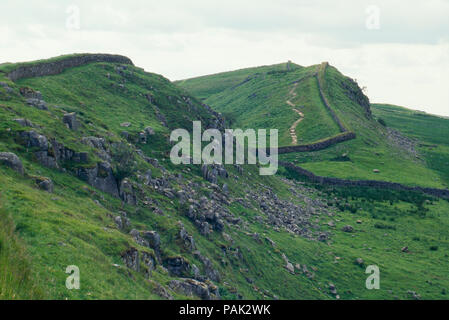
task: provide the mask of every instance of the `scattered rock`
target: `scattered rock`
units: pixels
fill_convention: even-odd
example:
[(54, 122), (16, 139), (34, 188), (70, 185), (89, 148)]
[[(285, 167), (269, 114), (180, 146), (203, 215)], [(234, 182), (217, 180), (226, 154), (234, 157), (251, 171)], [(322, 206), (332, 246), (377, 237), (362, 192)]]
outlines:
[(20, 125), (26, 127), (34, 127), (33, 123), (30, 121), (26, 119), (20, 118), (18, 119), (14, 119), (12, 120), (16, 122)]
[(125, 178), (120, 184), (119, 193), (121, 199), (126, 203), (130, 205), (136, 205), (137, 203), (137, 199), (135, 195), (133, 186), (129, 179)]
[(167, 300), (172, 300), (174, 299), (172, 295), (169, 293), (167, 289), (158, 283), (157, 282), (153, 282), (155, 285), (154, 293), (155, 293), (161, 297)]
[(420, 300), (421, 298), (421, 296), (414, 291), (408, 290), (407, 293), (409, 295), (414, 299), (416, 300)]
[(155, 134), (155, 133), (154, 129), (148, 126), (148, 128), (147, 126), (144, 130), (147, 135), (151, 135), (150, 136)]
[(355, 264), (360, 265), (358, 266), (363, 266), (364, 264), (364, 260), (362, 258), (358, 258), (355, 260)]
[(380, 170), (378, 169), (373, 169), (373, 173), (380, 173)]
[(192, 236), (188, 234), (184, 226), (181, 226), (181, 229), (179, 235), (180, 238), (183, 242), (184, 246), (187, 250), (191, 252), (195, 250), (196, 248), (195, 242)]
[(342, 227), (342, 231), (345, 232), (353, 232), (354, 230), (354, 228), (350, 225), (346, 225)]
[(131, 123), (129, 122), (124, 122), (119, 125), (122, 127), (130, 127), (131, 125)]
[(294, 274), (295, 270), (293, 264), (290, 262), (288, 262), (285, 267), (290, 273)]
[(189, 263), (184, 257), (180, 256), (175, 256), (177, 257), (169, 257), (164, 259), (163, 263), (166, 268), (167, 268), (171, 275), (181, 277), (183, 276), (186, 277), (190, 275), (191, 268)]
[(22, 175), (24, 174), (24, 171), (22, 163), (18, 156), (13, 153), (9, 152), (0, 152), (0, 164), (3, 164), (9, 167)]
[(196, 296), (204, 300), (220, 299), (218, 289), (215, 285), (209, 284), (192, 279), (182, 279), (180, 280), (174, 280), (170, 281), (169, 286), (172, 289), (182, 294), (189, 296)]
[(48, 108), (45, 101), (33, 98), (30, 98), (26, 100), (26, 103), (31, 106), (38, 108), (36, 109), (44, 110), (48, 110)]
[(77, 120), (76, 115), (73, 111), (73, 113), (68, 113), (63, 116), (63, 123), (65, 123), (68, 128), (75, 131), (78, 129), (79, 125), (78, 121)]
[(92, 168), (82, 167), (78, 168), (77, 173), (78, 177), (86, 182), (91, 185), (118, 198), (119, 194), (117, 183), (112, 171), (111, 165), (107, 162), (99, 162), (96, 166)]
[(51, 179), (47, 178), (39, 182), (38, 183), (39, 188), (46, 191), (50, 193), (53, 193), (54, 187), (54, 185)]
[(331, 283), (329, 285), (329, 292), (334, 295), (337, 295), (337, 290), (335, 285)]

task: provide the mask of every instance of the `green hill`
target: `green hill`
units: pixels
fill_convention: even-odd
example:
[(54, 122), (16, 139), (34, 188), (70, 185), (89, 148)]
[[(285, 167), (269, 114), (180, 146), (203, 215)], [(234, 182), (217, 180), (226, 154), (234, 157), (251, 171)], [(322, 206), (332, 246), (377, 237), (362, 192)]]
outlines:
[[(226, 120), (236, 126), (283, 125), (285, 146), (292, 145), (288, 131), (300, 114), (290, 109), (297, 108), (305, 117), (297, 126), (298, 143), (310, 143), (342, 133), (334, 118), (336, 114), (347, 129), (356, 132), (357, 138), (314, 153), (288, 153), (281, 157), (343, 177), (371, 176), (373, 167), (385, 161), (378, 178), (394, 178), (406, 182), (442, 186), (443, 180), (433, 181), (440, 173), (384, 139), (387, 130), (360, 105), (356, 86), (332, 67), (314, 66), (305, 68), (289, 63), (217, 75), (214, 81), (199, 77), (188, 93), (162, 76), (145, 72), (121, 56), (78, 54), (22, 64), (3, 64), (0, 70), (0, 299), (361, 299), (411, 299), (415, 298), (446, 299), (449, 286), (447, 277), (449, 241), (447, 235), (449, 202), (420, 193), (366, 188), (341, 188), (310, 184), (289, 170), (280, 169), (277, 176), (260, 176), (255, 165), (227, 166), (172, 165), (169, 158), (171, 130), (177, 128), (191, 129), (193, 120), (200, 120), (204, 127), (222, 128)], [(376, 265), (380, 268), (381, 286), (379, 290), (367, 290), (365, 285), (367, 265)], [(72, 264), (80, 268), (80, 290), (66, 288), (66, 268)], [(213, 93), (206, 102), (230, 118), (225, 119), (201, 102), (207, 93)], [(318, 92), (319, 84), (324, 85), (327, 101), (335, 110), (334, 116)], [(259, 110), (250, 102), (252, 98), (263, 104)], [(349, 85), (350, 97), (341, 88)], [(303, 125), (312, 131), (308, 137)], [(404, 177), (401, 171), (415, 173)], [(280, 115), (267, 117), (265, 113)]]
[[(372, 116), (369, 101), (355, 81), (343, 75), (335, 68), (324, 63), (316, 66), (287, 69), (284, 63), (284, 70), (258, 72), (246, 75), (247, 81), (243, 81), (238, 85), (227, 85), (232, 77), (232, 72), (226, 72), (226, 82), (216, 75), (184, 80), (176, 83), (193, 94), (201, 95), (206, 103), (229, 119), (233, 119), (232, 126), (243, 128), (277, 128), (279, 132), (279, 146), (307, 145), (334, 137), (344, 130), (355, 133), (355, 139), (333, 144), (326, 149), (312, 152), (291, 152), (281, 155), (281, 159), (294, 163), (319, 175), (349, 179), (363, 179), (378, 180), (402, 183), (409, 185), (441, 188), (448, 187), (449, 181), (427, 165), (414, 141), (407, 139), (401, 134), (383, 126)], [(222, 89), (212, 91), (206, 97), (207, 87)], [(241, 71), (235, 71), (237, 79), (241, 79)]]

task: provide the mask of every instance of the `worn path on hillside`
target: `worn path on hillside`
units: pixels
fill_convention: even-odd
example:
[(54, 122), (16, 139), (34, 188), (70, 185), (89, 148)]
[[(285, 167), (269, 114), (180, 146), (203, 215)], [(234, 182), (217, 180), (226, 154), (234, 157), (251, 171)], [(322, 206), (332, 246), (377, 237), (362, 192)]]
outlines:
[(291, 99), (295, 98), (297, 95), (295, 91), (298, 85), (298, 82), (294, 84), (294, 86), (290, 89), (289, 94), (290, 98), (286, 100), (286, 102), (289, 106), (293, 107), (292, 110), (297, 113), (300, 117), (300, 118), (293, 123), (289, 130), (290, 135), (292, 140), (292, 144), (295, 145), (297, 144), (297, 140), (296, 129), (297, 125), (304, 119), (304, 115), (302, 112), (295, 108), (296, 106), (295, 104), (291, 102)]

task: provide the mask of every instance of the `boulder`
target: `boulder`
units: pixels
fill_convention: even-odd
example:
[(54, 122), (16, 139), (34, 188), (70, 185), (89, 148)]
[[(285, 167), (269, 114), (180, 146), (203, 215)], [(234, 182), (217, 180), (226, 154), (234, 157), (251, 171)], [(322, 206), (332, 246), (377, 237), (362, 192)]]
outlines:
[(180, 238), (183, 242), (183, 244), (186, 249), (191, 252), (192, 251), (196, 249), (196, 247), (195, 242), (193, 237), (187, 233), (186, 229), (182, 225), (179, 235)]
[(137, 203), (137, 199), (134, 192), (133, 186), (129, 180), (125, 178), (120, 184), (119, 193), (121, 199), (126, 203), (132, 205), (136, 205)]
[(142, 237), (148, 242), (149, 247), (155, 250), (156, 251), (160, 251), (160, 247), (161, 243), (160, 236), (156, 231), (145, 231), (142, 233)]
[(331, 294), (336, 295), (337, 295), (337, 290), (335, 285), (331, 283), (329, 285), (329, 290)]
[(0, 152), (0, 164), (3, 164), (9, 167), (15, 171), (16, 171), (22, 175), (24, 174), (24, 171), (22, 163), (18, 156), (13, 153), (9, 152)]
[(39, 188), (46, 191), (50, 193), (53, 193), (54, 187), (54, 185), (51, 179), (47, 178), (39, 182), (38, 183)]
[(354, 230), (354, 228), (350, 225), (346, 225), (342, 227), (342, 231), (345, 232), (353, 232)]
[(168, 300), (172, 300), (174, 299), (173, 296), (169, 293), (167, 289), (158, 283), (157, 282), (153, 282), (155, 286), (154, 290), (154, 294), (155, 293), (162, 298)]
[(72, 112), (74, 113), (68, 113), (63, 116), (63, 123), (65, 123), (69, 129), (73, 130), (77, 130), (79, 126), (79, 124), (76, 117), (76, 113)]
[(220, 282), (220, 275), (218, 271), (214, 268), (212, 263), (208, 257), (203, 256), (198, 250), (194, 252), (194, 256), (203, 263), (205, 273), (207, 277), (211, 280), (216, 282)]
[(40, 91), (35, 91), (34, 89), (27, 87), (21, 87), (19, 90), (20, 93), (23, 97), (28, 98), (40, 100), (44, 100)]
[(169, 257), (164, 259), (163, 264), (168, 270), (169, 271), (171, 275), (180, 277), (184, 276), (185, 277), (190, 275), (191, 268), (189, 263), (184, 257), (180, 256), (175, 256), (177, 257)]
[(30, 121), (26, 119), (20, 118), (16, 119), (14, 119), (12, 120), (16, 122), (20, 125), (26, 127), (34, 127), (33, 123)]
[(358, 266), (363, 266), (364, 264), (364, 260), (362, 258), (358, 258), (355, 260), (355, 264), (360, 265)]
[(290, 262), (288, 262), (285, 267), (290, 273), (294, 274), (295, 270), (293, 264)]
[(131, 248), (126, 251), (122, 253), (122, 259), (125, 265), (129, 268), (136, 271), (140, 271), (140, 266), (139, 253), (137, 249), (135, 248)]
[(33, 98), (30, 98), (26, 100), (26, 102), (27, 104), (41, 110), (48, 110), (48, 106), (47, 108), (45, 101)]
[(148, 126), (148, 128), (147, 126), (144, 130), (147, 135), (154, 135), (155, 133), (154, 129)]
[(183, 279), (179, 280), (173, 280), (169, 282), (169, 287), (179, 293), (189, 296), (196, 296), (204, 300), (219, 299), (219, 295), (218, 288), (211, 284), (209, 285), (203, 282), (198, 281), (193, 279)]
[(92, 186), (97, 188), (104, 192), (108, 193), (118, 198), (119, 196), (118, 188), (117, 183), (112, 171), (111, 165), (107, 162), (101, 162), (92, 168), (88, 168), (84, 167), (78, 168), (77, 174), (79, 178), (85, 181)]

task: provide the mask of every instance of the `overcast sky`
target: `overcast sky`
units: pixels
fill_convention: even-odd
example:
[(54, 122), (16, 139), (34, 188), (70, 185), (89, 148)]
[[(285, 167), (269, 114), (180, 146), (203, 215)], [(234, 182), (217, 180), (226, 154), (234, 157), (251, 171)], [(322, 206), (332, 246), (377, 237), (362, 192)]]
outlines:
[(186, 1), (110, 0), (106, 1), (22, 0), (9, 1), (1, 0), (0, 5), (0, 63), (32, 60), (77, 52), (98, 52), (123, 54), (131, 58), (136, 65), (174, 80), (246, 67), (291, 61), (305, 66), (327, 61), (346, 75), (356, 79), (361, 86), (366, 86), (370, 102), (385, 102), (442, 115), (449, 115), (449, 0), (405, 1), (324, 0), (226, 1)]

